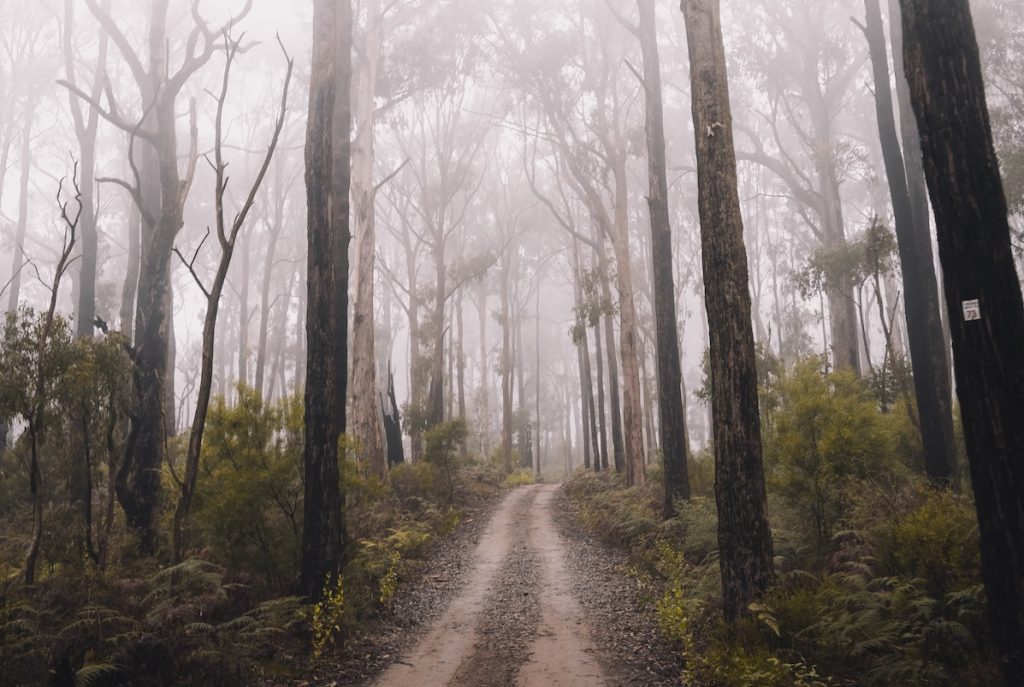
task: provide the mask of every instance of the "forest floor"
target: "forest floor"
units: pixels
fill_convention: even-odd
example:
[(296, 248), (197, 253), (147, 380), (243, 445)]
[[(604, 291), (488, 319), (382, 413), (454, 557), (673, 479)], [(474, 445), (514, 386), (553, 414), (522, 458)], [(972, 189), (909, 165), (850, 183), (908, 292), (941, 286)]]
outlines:
[(505, 496), (490, 515), (484, 514), (441, 546), (420, 580), (397, 592), (394, 614), (406, 612), (421, 620), (364, 637), (346, 652), (350, 659), (332, 669), (321, 667), (320, 678), (298, 684), (325, 685), (372, 685), (376, 687), (418, 687), (450, 685), (455, 687), (645, 685), (678, 685), (682, 658), (659, 638), (649, 600), (625, 569), (625, 555), (593, 541), (577, 524), (568, 501), (557, 485), (531, 485), (513, 490)]

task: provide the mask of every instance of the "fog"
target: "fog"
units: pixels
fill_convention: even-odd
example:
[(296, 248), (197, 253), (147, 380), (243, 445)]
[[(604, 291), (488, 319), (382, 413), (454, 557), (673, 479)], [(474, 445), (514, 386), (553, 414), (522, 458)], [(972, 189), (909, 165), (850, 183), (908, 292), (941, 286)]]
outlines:
[[(438, 397), (444, 418), (465, 417), (470, 450), (485, 457), (499, 452), (507, 415), (517, 459), (553, 473), (584, 463), (585, 404), (600, 414), (598, 445), (615, 454), (626, 395), (638, 394), (645, 453), (651, 461), (659, 448), (657, 356), (642, 58), (635, 4), (624, 0), (358, 0), (354, 6), (352, 205), (349, 356), (372, 359), (373, 376), (353, 378), (349, 389), (365, 395), (368, 378), (387, 404), (389, 370), (405, 424), (405, 451), (417, 452), (415, 438)], [(879, 138), (862, 3), (851, 0), (725, 1), (723, 19), (756, 343), (763, 364), (789, 366), (810, 354), (883, 384), (909, 365), (900, 260), (889, 243), (874, 273), (852, 263), (871, 226), (892, 227), (892, 211)], [(224, 200), (228, 223), (242, 206), (266, 154), (279, 108), (289, 55), (295, 64), (281, 138), (239, 236), (221, 300), (214, 347), (213, 392), (233, 404), (243, 383), (270, 401), (301, 391), (305, 380), (307, 225), (304, 155), (313, 28), (311, 3), (170, 0), (164, 50), (170, 74), (208, 49), (174, 101), (180, 174), (196, 163), (170, 260), (174, 315), (167, 405), (175, 434), (187, 431), (195, 413), (207, 289), (217, 268), (214, 118), (224, 75), (225, 41), (239, 41), (223, 110), (223, 152), (228, 178)], [(150, 3), (90, 0), (6, 0), (0, 4), (0, 280), (5, 309), (46, 307), (65, 228), (57, 195), (62, 178), (67, 203), (74, 175), (86, 175), (80, 124), (96, 117), (92, 196), (97, 231), (94, 312), (97, 323), (132, 338), (139, 317), (131, 300), (148, 229), (128, 188), (136, 184), (128, 149), (140, 154), (150, 112), (136, 71), (150, 69)], [(675, 2), (657, 3), (675, 306), (687, 439), (693, 451), (708, 447), (711, 426), (704, 382), (708, 336), (703, 296), (695, 155), (685, 29)], [(1014, 213), (1021, 208), (1023, 8), (1019, 3), (973, 2), (1006, 187)], [(78, 322), (84, 281), (79, 244), (58, 298), (58, 312)], [(374, 264), (361, 313), (355, 310), (367, 257)], [(190, 106), (195, 101), (196, 157), (190, 160)], [(95, 19), (107, 9), (118, 32), (114, 37)], [(352, 331), (369, 312), (372, 333)], [(368, 221), (376, 228), (370, 246), (361, 243)]]

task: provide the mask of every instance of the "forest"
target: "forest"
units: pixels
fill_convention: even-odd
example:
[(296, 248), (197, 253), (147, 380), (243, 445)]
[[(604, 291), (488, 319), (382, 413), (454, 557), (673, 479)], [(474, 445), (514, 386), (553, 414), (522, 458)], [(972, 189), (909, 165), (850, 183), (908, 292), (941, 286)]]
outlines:
[(794, 687), (1024, 684), (1024, 2), (1016, 0), (39, 0), (0, 0), (0, 676), (0, 687), (598, 686)]

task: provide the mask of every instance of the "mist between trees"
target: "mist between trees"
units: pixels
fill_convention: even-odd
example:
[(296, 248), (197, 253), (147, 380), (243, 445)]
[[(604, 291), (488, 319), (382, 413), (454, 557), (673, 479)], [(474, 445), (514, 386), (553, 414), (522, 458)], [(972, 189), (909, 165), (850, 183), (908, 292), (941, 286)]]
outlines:
[[(623, 0), (354, 0), (277, 3), (266, 0), (54, 0), (0, 3), (0, 289), (7, 315), (0, 366), (0, 511), (7, 520), (0, 570), (30, 587), (82, 559), (95, 570), (186, 562), (210, 544), (203, 480), (218, 480), (205, 439), (212, 412), (219, 442), (226, 413), (249, 407), (276, 414), (267, 435), (299, 471), (275, 498), (292, 529), (288, 559), (266, 574), (264, 590), (328, 601), (355, 547), (344, 471), (383, 485), (401, 463), (435, 465), (451, 501), (461, 465), (486, 465), (505, 475), (521, 468), (558, 482), (580, 468), (617, 473), (628, 488), (656, 479), (666, 520), (691, 498), (694, 455), (714, 464), (723, 618), (737, 622), (776, 580), (762, 435), (770, 381), (790, 378), (808, 365), (859, 385), (880, 415), (901, 414), (913, 435), (906, 462), (938, 489), (974, 491), (993, 640), (1008, 681), (1024, 679), (1024, 422), (1024, 329), (1019, 274), (1024, 261), (1024, 5), (983, 0), (937, 4), (916, 0), (755, 0), (751, 2)], [(958, 68), (937, 44), (964, 57)]]

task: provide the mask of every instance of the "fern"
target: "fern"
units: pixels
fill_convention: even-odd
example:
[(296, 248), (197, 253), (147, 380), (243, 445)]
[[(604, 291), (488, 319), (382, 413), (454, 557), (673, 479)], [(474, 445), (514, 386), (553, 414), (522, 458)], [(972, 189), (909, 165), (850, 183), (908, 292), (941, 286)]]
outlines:
[(112, 663), (96, 663), (84, 667), (77, 671), (75, 678), (75, 687), (110, 687), (125, 684), (131, 676), (129, 671), (123, 667)]

